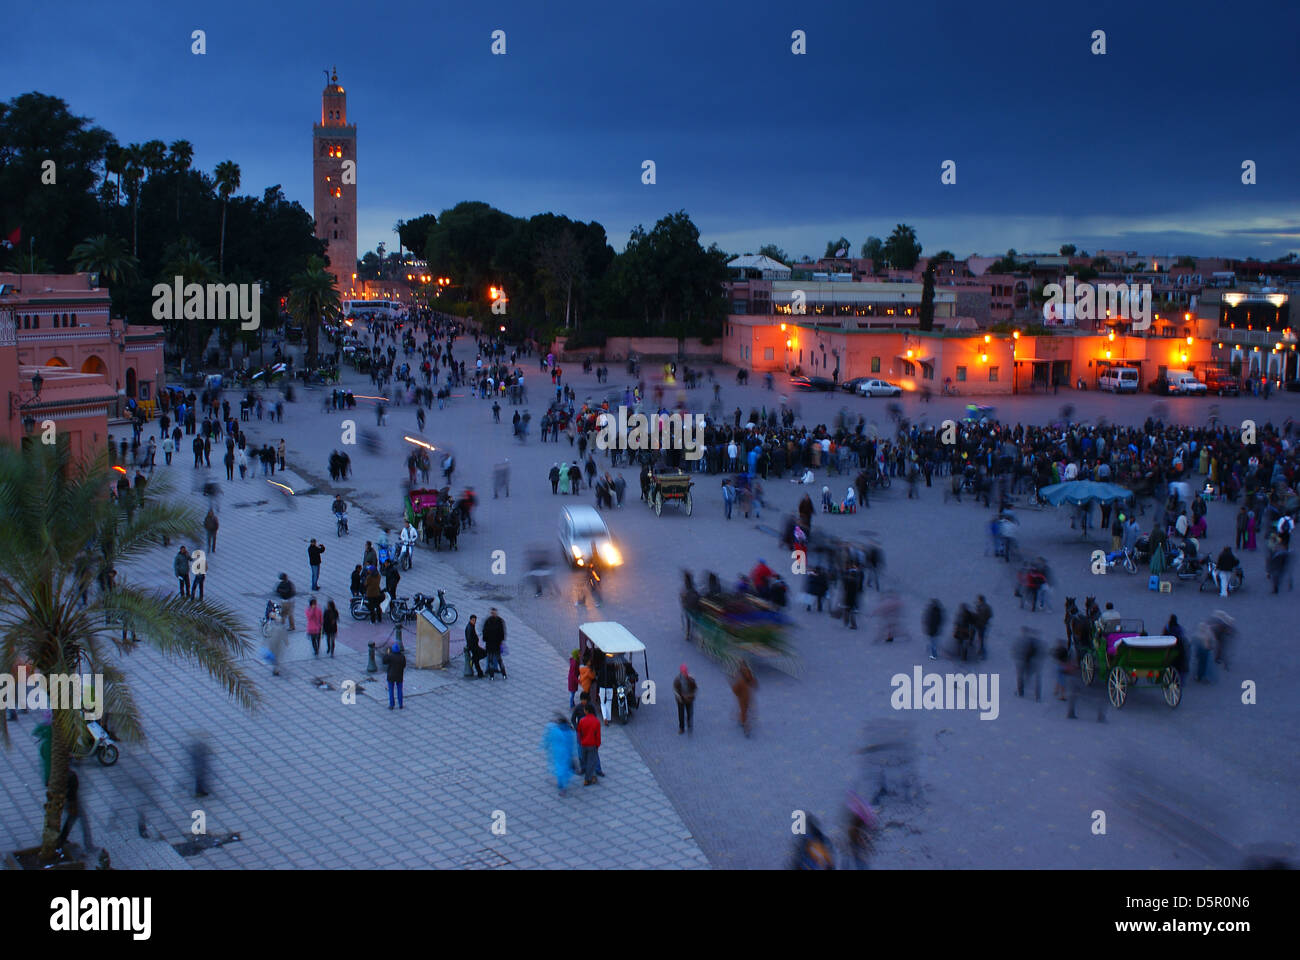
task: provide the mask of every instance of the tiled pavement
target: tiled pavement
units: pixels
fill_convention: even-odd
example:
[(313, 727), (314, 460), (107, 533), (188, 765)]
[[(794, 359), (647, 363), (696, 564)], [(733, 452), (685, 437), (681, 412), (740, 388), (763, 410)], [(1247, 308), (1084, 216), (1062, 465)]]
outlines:
[[(149, 711), (170, 840), (183, 841), (193, 806), (183, 795), (185, 731), (220, 733), (209, 829), (239, 832), (243, 840), (183, 861), (193, 866), (317, 862), (345, 866), (411, 862), (448, 865), (657, 865), (673, 850), (720, 867), (778, 867), (789, 854), (792, 811), (812, 812), (840, 839), (839, 812), (846, 788), (873, 784), (865, 726), (891, 717), (889, 677), (929, 664), (916, 640), (876, 646), (869, 616), (856, 634), (827, 618), (795, 610), (795, 636), (807, 670), (799, 680), (761, 670), (756, 736), (741, 736), (724, 676), (681, 638), (676, 603), (682, 567), (732, 577), (760, 556), (779, 562), (771, 527), (804, 491), (781, 481), (767, 484), (770, 507), (762, 520), (723, 520), (716, 477), (700, 476), (693, 518), (668, 510), (658, 519), (635, 500), (635, 474), (627, 471), (632, 500), (608, 520), (630, 563), (608, 579), (600, 612), (574, 608), (571, 583), (561, 578), (561, 596), (517, 596), (517, 550), (534, 542), (552, 548), (559, 502), (543, 478), (552, 461), (574, 455), (569, 445), (513, 444), (508, 423), (492, 425), (488, 403), (462, 398), (446, 411), (430, 410), (427, 438), (457, 450), (456, 487), (473, 482), (483, 498), (477, 523), (455, 554), (420, 552), (401, 592), (445, 586), (464, 618), (496, 601), (510, 625), (512, 679), (502, 684), (445, 678), (447, 692), (416, 695), (407, 710), (393, 715), (368, 697), (347, 708), (310, 686), (299, 632), (289, 679), (273, 683), (260, 663), (249, 664), (272, 697), (261, 722), (242, 717), (201, 679), (185, 679), (183, 699), (154, 680), (179, 674), (138, 656), (128, 665)], [(1204, 851), (1261, 841), (1296, 842), (1293, 796), (1300, 785), (1291, 734), (1296, 724), (1295, 595), (1266, 596), (1259, 556), (1246, 556), (1249, 590), (1227, 602), (1243, 630), (1232, 672), (1211, 687), (1190, 684), (1181, 707), (1169, 711), (1156, 691), (1139, 691), (1101, 726), (1091, 706), (1067, 722), (1044, 674), (1045, 703), (1016, 700), (1009, 647), (1021, 624), (1035, 625), (1049, 643), (1060, 635), (1061, 596), (1093, 593), (1157, 627), (1172, 610), (1191, 625), (1221, 604), (1181, 584), (1169, 598), (1146, 592), (1144, 578), (1086, 576), (1089, 545), (1078, 541), (1059, 511), (1023, 512), (1022, 547), (1050, 558), (1061, 581), (1053, 612), (1033, 614), (1015, 608), (1010, 570), (983, 557), (985, 511), (970, 505), (943, 504), (938, 486), (909, 502), (898, 484), (861, 514), (815, 521), (853, 535), (878, 534), (889, 556), (885, 585), (899, 589), (913, 634), (925, 599), (939, 594), (949, 609), (983, 591), (995, 609), (987, 669), (1000, 672), (1001, 715), (989, 722), (968, 713), (908, 713), (920, 794), (913, 802), (886, 796), (877, 862), (882, 867), (1188, 867), (1222, 863)], [(702, 685), (694, 737), (677, 737), (670, 694), (624, 729), (610, 728), (606, 782), (555, 800), (536, 744), (551, 710), (564, 707), (564, 659), (581, 621), (599, 616), (622, 621), (650, 647), (650, 677), (666, 692), (679, 662), (687, 662)], [(224, 497), (222, 540), (208, 581), (255, 622), (280, 569), (304, 585), (306, 536), (322, 536), (326, 545), (324, 584), (339, 599), (370, 524), (355, 522), (346, 549), (335, 540), (325, 498), (308, 495), (291, 515), (281, 494), (258, 478)], [(317, 486), (342, 418), (370, 427), (373, 410), (325, 415), (310, 391), (282, 427), (254, 422), (248, 432), (262, 441), (288, 436), (291, 464), (305, 464), (313, 476), (294, 488)], [(396, 520), (403, 432), (414, 432), (414, 410), (395, 407), (378, 457), (354, 453), (355, 475), (342, 490), (378, 519)], [(1140, 421), (1153, 409), (1150, 399), (1071, 395), (1079, 417)], [(40, 800), (28, 786), (17, 815), (13, 777), (3, 777), (0, 838), (26, 841)], [(829, 422), (841, 405), (884, 425), (880, 401), (817, 395), (796, 397), (807, 423)], [(135, 824), (124, 776), (138, 748), (127, 746), (118, 767), (95, 780), (129, 836)], [(1220, 402), (1222, 416), (1280, 420), (1296, 410), (1295, 397)], [(1054, 416), (1065, 397), (1003, 399), (998, 412), (1037, 423)], [(347, 621), (339, 642), (352, 650), (348, 676), (361, 676), (371, 628)], [(724, 375), (724, 409), (772, 402), (776, 396), (757, 387), (737, 390)], [(512, 497), (489, 499), (491, 467), (505, 456), (513, 461)], [(1155, 794), (1190, 826), (1163, 832), (1142, 807)], [(960, 400), (921, 406), (905, 398), (908, 414), (935, 422), (961, 412)], [(233, 593), (222, 570), (226, 545), (245, 562)], [(1173, 400), (1170, 415), (1199, 423), (1206, 408)], [(545, 407), (534, 364), (529, 365), (534, 425)], [(490, 568), (492, 549), (507, 549), (511, 574), (496, 578)], [(569, 372), (580, 397), (604, 392), (574, 368)], [(1238, 681), (1258, 681), (1259, 704), (1241, 704)], [(420, 740), (389, 736), (427, 714)], [(1208, 517), (1212, 533), (1228, 528), (1227, 509), (1216, 504)], [(171, 554), (160, 553), (150, 574), (166, 586)], [(534, 653), (518, 642), (524, 622), (541, 636)], [(596, 864), (572, 852), (578, 848), (616, 851)], [(1108, 834), (1092, 835), (1091, 813), (1108, 813)], [(504, 838), (489, 831), (496, 808), (508, 815)]]
[[(601, 759), (608, 776), (589, 789), (575, 779), (566, 798), (558, 797), (540, 746), (544, 726), (558, 709), (567, 714), (566, 661), (503, 604), (509, 648), (509, 680), (463, 680), (456, 660), (447, 671), (407, 671), (405, 710), (388, 711), (382, 673), (366, 675), (366, 642), (385, 639), (393, 627), (354, 623), (346, 612), (347, 578), (362, 538), (328, 541), (320, 595), (340, 601), (344, 616), (336, 659), (314, 658), (302, 628), (306, 593), (301, 594), (288, 664), (279, 678), (254, 657), (244, 664), (264, 697), (254, 717), (233, 705), (203, 677), (142, 647), (126, 664), (151, 739), (147, 749), (125, 743), (116, 767), (82, 764), (82, 781), (98, 844), (108, 845), (116, 866), (140, 868), (420, 867), (453, 868), (706, 867), (708, 862), (620, 726), (606, 727)], [(259, 478), (225, 494), (216, 553), (209, 555), (208, 596), (233, 605), (254, 625), (281, 569), (305, 587), (305, 516), (329, 517), (325, 495), (298, 496), (291, 511), (284, 495)], [(29, 717), (12, 728), (15, 745), (0, 755), (0, 841), (9, 849), (34, 843), (41, 798)], [(186, 744), (192, 731), (207, 732), (213, 747), (211, 796), (199, 801), (189, 796)], [(191, 839), (192, 816), (201, 809), (209, 835), (238, 833), (239, 840), (184, 859), (169, 846)], [(167, 589), (172, 549), (159, 549), (130, 574)], [(451, 572), (422, 553), (414, 574), (436, 577), (455, 596), (464, 595)], [(146, 819), (165, 839), (139, 840), (135, 815), (147, 791)], [(359, 685), (355, 704), (345, 704), (339, 688), (349, 678)], [(307, 485), (293, 473), (275, 477), (300, 491)], [(325, 678), (336, 690), (317, 689), (315, 677)], [(241, 505), (269, 496), (264, 509)], [(181, 478), (191, 467), (171, 467)]]

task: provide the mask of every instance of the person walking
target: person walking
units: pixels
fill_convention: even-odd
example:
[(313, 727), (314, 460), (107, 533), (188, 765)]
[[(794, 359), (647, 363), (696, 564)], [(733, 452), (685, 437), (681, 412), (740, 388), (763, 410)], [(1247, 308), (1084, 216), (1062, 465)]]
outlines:
[(673, 687), (677, 708), (680, 735), (688, 731), (693, 732), (693, 711), (697, 690), (697, 682), (689, 673), (687, 665), (683, 663), (679, 669), (679, 675), (674, 679)]
[(732, 684), (732, 690), (737, 700), (739, 713), (739, 723), (746, 737), (750, 736), (752, 731), (750, 712), (752, 708), (753, 693), (757, 688), (758, 682), (747, 662), (742, 659), (738, 665)]
[(335, 654), (335, 642), (338, 630), (339, 618), (339, 612), (332, 598), (327, 604), (322, 617), (322, 629), (326, 643), (328, 656), (332, 658)]
[[(286, 469), (286, 442), (284, 438), (281, 438), (277, 448), (277, 456), (279, 468), (282, 472)], [(277, 404), (277, 409), (281, 409)], [(282, 412), (280, 415), (282, 420)]]
[(561, 477), (559, 465), (554, 463), (548, 474), (548, 478), (551, 484), (553, 495), (557, 495)]
[(319, 656), (321, 634), (323, 630), (323, 609), (319, 606), (316, 597), (310, 597), (305, 613), (306, 621), (306, 631), (313, 650), (313, 656)]
[(403, 687), (404, 673), (407, 661), (399, 643), (394, 643), (387, 654), (383, 655), (383, 664), (387, 669), (387, 681), (389, 704), (389, 709), (393, 711), (395, 704), (398, 709), (404, 709), (403, 696)]
[(296, 625), (294, 617), (295, 608), (294, 599), (296, 595), (296, 589), (285, 573), (281, 573), (275, 591), (282, 601), (281, 618), (286, 623), (288, 632), (296, 630)]
[(365, 592), (366, 603), (370, 613), (370, 624), (377, 624), (381, 622), (381, 605), (383, 597), (382, 584), (378, 570), (372, 566), (367, 569), (364, 588)]
[(597, 773), (599, 761), (598, 757), (602, 734), (601, 725), (594, 708), (588, 700), (585, 706), (585, 711), (577, 726), (577, 738), (580, 750), (584, 780), (583, 786), (598, 784), (598, 776), (603, 775)]
[(983, 594), (977, 596), (977, 602), (973, 614), (974, 637), (978, 642), (978, 659), (982, 660), (986, 658), (985, 644), (988, 626), (994, 613)]
[(191, 573), (190, 558), (186, 547), (181, 545), (174, 559), (174, 572), (178, 580), (179, 592), (182, 597), (191, 597), (190, 571)]
[(542, 751), (547, 754), (560, 796), (566, 796), (566, 791), (578, 763), (579, 751), (579, 743), (577, 735), (567, 718), (558, 713), (553, 722), (546, 727), (541, 744)]
[(311, 574), (311, 590), (316, 592), (319, 588), (319, 579), (322, 555), (325, 551), (325, 547), (319, 544), (315, 538), (312, 538), (307, 549), (307, 553), (309, 560), (309, 567)]
[(477, 631), (477, 615), (471, 615), (465, 628), (464, 677), (484, 678), (484, 674), (481, 663), (487, 653), (480, 643)]
[(938, 659), (938, 643), (937, 638), (942, 626), (945, 611), (937, 598), (932, 598), (923, 614), (922, 625), (929, 642), (929, 659), (933, 661)]
[(863, 584), (863, 574), (855, 558), (849, 564), (842, 577), (842, 588), (843, 620), (848, 629), (857, 630), (857, 625), (856, 613)]
[(207, 553), (215, 553), (215, 547), (219, 523), (218, 519), (213, 508), (209, 508), (203, 523), (206, 533)]
[(1041, 702), (1041, 689), (1040, 648), (1037, 636), (1029, 627), (1023, 627), (1014, 651), (1016, 666), (1016, 695), (1023, 698), (1026, 678), (1032, 677), (1035, 685), (1035, 702)]
[(504, 680), (507, 676), (502, 657), (504, 652), (506, 636), (505, 625), (496, 608), (491, 608), (483, 629), (483, 640), (487, 655), (488, 675), (489, 679), (493, 679), (496, 672), (500, 672)]
[(287, 649), (288, 641), (288, 633), (283, 614), (277, 617), (273, 617), (268, 635), (268, 659), (273, 669), (273, 676), (281, 676), (280, 664)]
[(201, 569), (193, 572), (190, 595), (194, 598), (202, 601), (204, 597), (206, 577), (206, 566), (204, 565)]
[(574, 708), (576, 695), (579, 685), (580, 655), (578, 649), (571, 650), (569, 665), (568, 678), (568, 688), (570, 695), (570, 709)]

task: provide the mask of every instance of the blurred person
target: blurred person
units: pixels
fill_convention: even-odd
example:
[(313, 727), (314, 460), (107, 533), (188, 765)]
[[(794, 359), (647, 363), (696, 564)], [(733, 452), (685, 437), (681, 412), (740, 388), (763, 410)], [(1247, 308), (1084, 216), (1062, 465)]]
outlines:
[(687, 665), (683, 663), (679, 669), (679, 675), (674, 679), (673, 688), (677, 708), (679, 727), (679, 735), (688, 731), (693, 732), (693, 712), (697, 689), (697, 682), (689, 673)]
[(737, 701), (739, 713), (739, 723), (747, 738), (751, 735), (752, 727), (750, 713), (752, 709), (753, 695), (758, 686), (757, 680), (747, 662), (742, 659), (737, 666), (735, 676), (732, 682), (732, 689)]
[(1027, 627), (1022, 627), (1020, 636), (1013, 651), (1016, 665), (1016, 694), (1019, 698), (1024, 696), (1025, 679), (1033, 678), (1035, 691), (1035, 702), (1041, 702), (1040, 646), (1037, 634)]
[(542, 739), (541, 750), (547, 754), (560, 796), (564, 796), (578, 762), (579, 754), (579, 742), (576, 732), (564, 716), (557, 714), (552, 723), (547, 726)]
[(589, 699), (584, 708), (584, 712), (577, 726), (577, 737), (582, 758), (583, 786), (598, 784), (598, 776), (603, 776), (598, 771), (598, 760), (601, 743), (601, 724)]

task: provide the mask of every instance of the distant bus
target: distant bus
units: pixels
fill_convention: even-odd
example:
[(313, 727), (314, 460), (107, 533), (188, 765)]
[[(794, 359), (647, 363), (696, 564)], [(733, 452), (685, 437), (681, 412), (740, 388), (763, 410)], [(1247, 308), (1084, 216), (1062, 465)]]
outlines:
[(405, 317), (406, 309), (398, 302), (380, 299), (372, 300), (364, 300), (355, 299), (341, 301), (344, 315), (366, 316), (386, 318), (396, 318)]

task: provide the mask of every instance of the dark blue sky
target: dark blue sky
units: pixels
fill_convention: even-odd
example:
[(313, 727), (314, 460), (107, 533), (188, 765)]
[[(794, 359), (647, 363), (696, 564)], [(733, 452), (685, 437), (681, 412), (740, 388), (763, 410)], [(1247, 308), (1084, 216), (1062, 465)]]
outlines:
[[(297, 2), (151, 3), (121, 1), (7, 5), (1, 97), (32, 90), (57, 95), (126, 142), (185, 138), (195, 143), (195, 164), (209, 171), (225, 158), (241, 164), (244, 193), (277, 183), (310, 211), (310, 136), (327, 68), (336, 64), (359, 140), (360, 249), (396, 244), (393, 222), (473, 198), (521, 216), (550, 211), (602, 222), (619, 250), (632, 227), (685, 208), (709, 241), (737, 254), (774, 241), (792, 255), (821, 253), (826, 240), (844, 234), (857, 248), (869, 233), (885, 237), (899, 220), (914, 225), (925, 250), (993, 254), (1077, 245), (1203, 255), (1269, 256), (1300, 249), (1300, 137), (1294, 105), (1300, 84), (1300, 2), (1280, 0), (1235, 5), (1213, 2), (793, 3), (619, 2), (462, 4)], [(494, 29), (507, 31), (507, 55), (489, 54)], [(206, 30), (207, 55), (189, 53), (193, 29)], [(1107, 55), (1089, 53), (1093, 29), (1106, 30)], [(940, 185), (940, 164), (956, 161), (957, 185)], [(807, 55), (790, 53), (795, 28), (807, 31)], [(1243, 160), (1256, 161), (1258, 184), (1241, 185)], [(657, 163), (657, 184), (641, 184), (641, 163)]]

